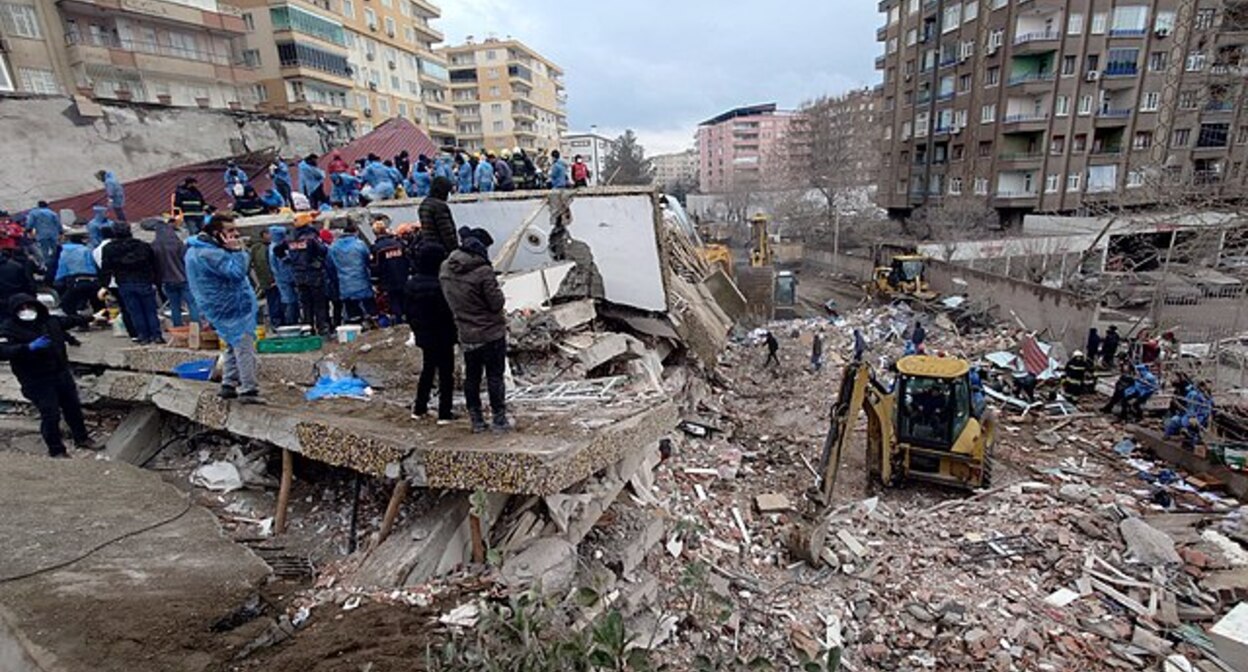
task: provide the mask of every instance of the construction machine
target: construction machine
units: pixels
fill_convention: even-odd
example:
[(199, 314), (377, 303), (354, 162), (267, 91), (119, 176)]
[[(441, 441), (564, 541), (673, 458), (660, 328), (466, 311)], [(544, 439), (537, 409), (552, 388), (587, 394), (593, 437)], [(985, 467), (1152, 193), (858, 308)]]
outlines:
[(973, 377), (969, 363), (964, 359), (916, 355), (904, 357), (896, 363), (896, 375), (890, 386), (878, 381), (859, 348), (844, 371), (837, 400), (833, 407), (819, 471), (818, 498), (823, 505), (830, 505), (841, 460), (861, 410), (867, 417), (866, 464), (870, 481), (893, 487), (909, 480), (923, 480), (969, 490), (988, 486), (991, 477), (990, 461), (995, 435), (995, 419), (990, 413), (975, 413)]
[(759, 321), (764, 322), (774, 319), (789, 319), (797, 317), (797, 276), (791, 271), (777, 272), (773, 247), (768, 228), (768, 218), (761, 213), (750, 217), (750, 245), (748, 255), (748, 266), (738, 269), (736, 276), (737, 285), (747, 302), (747, 311)]
[(898, 254), (892, 256), (890, 266), (879, 266), (874, 269), (873, 281), (867, 288), (868, 293), (890, 300), (900, 299), (905, 300), (934, 300), (938, 295), (930, 289), (927, 278), (927, 257), (916, 254)]

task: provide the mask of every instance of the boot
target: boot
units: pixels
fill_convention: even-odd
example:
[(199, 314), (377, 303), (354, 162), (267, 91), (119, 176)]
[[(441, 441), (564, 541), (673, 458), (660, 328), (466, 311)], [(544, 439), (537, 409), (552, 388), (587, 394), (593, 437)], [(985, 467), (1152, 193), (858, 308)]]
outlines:
[(469, 415), (471, 423), (472, 433), (483, 433), (487, 431), (488, 427), (485, 421), (481, 410), (477, 409), (478, 410), (469, 410)]
[(505, 412), (493, 414), (491, 430), (494, 432), (499, 434), (511, 431), (512, 427), (507, 417)]

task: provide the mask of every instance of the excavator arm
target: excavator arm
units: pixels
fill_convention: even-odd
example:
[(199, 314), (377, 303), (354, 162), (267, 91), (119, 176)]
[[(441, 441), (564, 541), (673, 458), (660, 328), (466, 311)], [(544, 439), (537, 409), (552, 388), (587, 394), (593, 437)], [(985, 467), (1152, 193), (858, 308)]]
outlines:
[(869, 474), (888, 484), (892, 478), (892, 430), (893, 424), (891, 396), (873, 377), (870, 365), (863, 361), (860, 354), (844, 368), (837, 399), (832, 410), (819, 468), (818, 498), (821, 505), (830, 506), (841, 461), (860, 410), (865, 411), (868, 417), (867, 466)]

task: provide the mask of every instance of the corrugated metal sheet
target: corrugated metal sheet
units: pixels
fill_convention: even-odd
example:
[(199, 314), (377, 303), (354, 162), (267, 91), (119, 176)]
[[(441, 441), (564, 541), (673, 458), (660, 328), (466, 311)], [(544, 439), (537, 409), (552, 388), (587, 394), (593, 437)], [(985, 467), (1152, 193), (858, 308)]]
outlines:
[[(195, 176), (206, 201), (220, 209), (232, 207), (232, 199), (225, 194), (223, 178), (228, 157), (177, 168), (144, 178), (123, 182), (126, 195), (125, 213), (133, 221), (167, 212), (175, 189), (186, 177)], [(414, 162), (421, 153), (434, 157), (438, 150), (432, 140), (412, 122), (403, 118), (393, 118), (383, 123), (367, 134), (336, 150), (350, 163), (373, 153), (385, 159), (391, 159), (406, 148)], [(268, 150), (232, 157), (249, 176), (257, 191), (262, 194), (272, 186), (267, 170), (274, 153)], [(59, 200), (50, 204), (54, 210), (72, 209), (80, 220), (89, 219), (94, 205), (107, 203), (102, 189)], [(298, 186), (296, 164), (303, 157), (287, 157), (293, 178)], [(319, 164), (323, 169), (329, 161), (323, 157)]]

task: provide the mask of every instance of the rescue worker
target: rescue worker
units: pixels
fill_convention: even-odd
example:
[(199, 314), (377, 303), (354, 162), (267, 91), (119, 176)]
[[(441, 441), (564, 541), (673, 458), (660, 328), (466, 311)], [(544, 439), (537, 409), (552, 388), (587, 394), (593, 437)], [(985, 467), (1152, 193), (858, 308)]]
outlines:
[(1158, 387), (1158, 380), (1146, 364), (1139, 363), (1134, 366), (1134, 374), (1130, 376), (1130, 382), (1119, 392), (1117, 388), (1106, 407), (1101, 410), (1105, 412), (1112, 412), (1113, 408), (1117, 403), (1121, 401), (1121, 418), (1126, 419), (1143, 419), (1143, 407), (1156, 391)]
[(223, 176), (225, 195), (231, 199), (236, 199), (241, 196), (246, 187), (250, 185), (249, 178), (245, 171), (238, 167), (235, 161), (229, 160)]
[(411, 171), (411, 164), (409, 150), (403, 149), (398, 155), (393, 158), (393, 165), (400, 175), (400, 182), (406, 180)]
[(234, 202), (234, 210), (240, 217), (250, 217), (264, 214), (268, 211), (266, 205), (261, 201), (254, 188), (250, 185), (242, 186), (243, 192)]
[(107, 216), (107, 209), (105, 206), (97, 205), (93, 207), (93, 215), (86, 225), (88, 237), (88, 245), (93, 249), (99, 246), (104, 241), (104, 230), (110, 228), (113, 223)]
[(394, 197), (395, 184), (391, 173), (375, 154), (369, 154), (366, 165), (360, 176), (361, 181), (366, 184), (366, 188), (361, 194), (370, 201), (390, 199)]
[(410, 180), (409, 195), (421, 198), (429, 196), (432, 179), (427, 166), (422, 163), (418, 163), (414, 170)]
[(392, 316), (392, 323), (400, 323), (406, 316), (404, 303), (405, 297), (405, 288), (411, 271), (410, 262), (401, 240), (390, 232), (385, 220), (378, 220), (373, 223), (375, 241), (371, 247), (371, 254), (373, 266), (373, 274), (384, 291), (388, 302), (388, 314)]
[(1213, 406), (1212, 397), (1195, 382), (1188, 385), (1182, 401), (1182, 412), (1174, 414), (1168, 418), (1164, 426), (1164, 435), (1169, 438), (1183, 433), (1186, 441), (1194, 445), (1201, 441), (1202, 432), (1208, 428)]
[[(505, 300), (487, 252), (494, 239), (483, 229), (465, 227), (458, 232), (463, 242), (442, 264), (439, 276), (444, 294), (453, 314), (460, 344), (464, 354), (464, 394), (473, 433), (481, 433), (491, 427), (497, 432), (505, 432), (511, 429), (506, 413), (504, 373), (507, 347), (507, 322), (504, 314)], [(480, 394), (482, 375), (486, 378), (492, 421), (488, 428), (485, 422)]]
[(288, 205), (278, 188), (275, 186), (267, 190), (264, 194), (259, 197), (260, 202), (264, 206), (265, 212), (270, 213), (277, 212)]
[(493, 163), (496, 157), (490, 152), (485, 160), (481, 160), (476, 167), (474, 175), (474, 183), (475, 191), (482, 193), (486, 193), (493, 192), (495, 187), (495, 177)]
[(431, 172), (433, 179), (440, 176), (454, 182), (455, 177), (454, 166), (451, 157), (443, 151), (434, 162), (434, 166)]
[(117, 222), (111, 229), (113, 238), (103, 248), (100, 274), (102, 282), (106, 284), (111, 280), (116, 281), (124, 312), (129, 314), (139, 345), (164, 344), (163, 333), (158, 317), (158, 302), (155, 288), (157, 267), (156, 257), (151, 244), (133, 237), (130, 226), (124, 222)]
[(583, 157), (579, 154), (574, 157), (574, 161), (570, 171), (574, 186), (578, 188), (586, 187), (591, 176), (591, 172), (583, 161)]
[(450, 180), (443, 177), (435, 177), (432, 181), (430, 194), (421, 203), (418, 209), (418, 216), (421, 225), (420, 236), (422, 240), (440, 244), (446, 250), (456, 250), (459, 246), (457, 231), (452, 213), (447, 202), (452, 186)]
[(274, 282), (278, 291), (278, 302), (280, 319), (277, 323), (283, 326), (292, 326), (300, 324), (299, 305), (299, 300), (294, 279), (294, 273), (288, 261), (278, 257), (275, 250), (286, 241), (288, 231), (284, 226), (269, 226), (268, 232), (270, 240), (267, 251), (269, 267), (273, 274)]
[(453, 313), (448, 303), (439, 278), (440, 266), (448, 254), (439, 244), (430, 242), (422, 245), (415, 258), (415, 272), (406, 283), (404, 302), (407, 321), (411, 327), (416, 345), (421, 348), (422, 362), (417, 391), (412, 408), (413, 419), (427, 415), (432, 388), (436, 374), (438, 390), (437, 423), (441, 425), (458, 419), (452, 412), (454, 388), (454, 347), (458, 337)]
[(550, 154), (552, 161), (549, 174), (552, 189), (563, 189), (570, 187), (569, 180), (568, 167), (566, 162), (561, 157), (559, 150), (552, 150)]
[(271, 227), (261, 230), (257, 239), (252, 241), (248, 249), (249, 262), (251, 274), (259, 295), (264, 297), (269, 325), (273, 327), (282, 326), (283, 308), (280, 291), (277, 286), (269, 260), (269, 248), (272, 238)]
[(406, 175), (389, 161), (384, 161), (383, 165), (390, 180), (395, 186), (395, 198), (401, 197), (398, 191), (403, 188), (403, 185), (406, 181)]
[(328, 170), (330, 175), (341, 173), (345, 173), (350, 171), (350, 166), (341, 155), (339, 151), (333, 151), (330, 156), (330, 161), (328, 165)]
[(518, 190), (542, 188), (537, 179), (537, 170), (534, 163), (523, 148), (517, 147), (512, 150), (510, 162), (514, 181)]
[(195, 177), (189, 175), (175, 190), (173, 206), (182, 213), (182, 218), (192, 236), (198, 234), (204, 223), (206, 201), (197, 186), (197, 181)]
[(332, 187), (331, 196), (332, 204), (339, 207), (355, 207), (359, 206), (360, 179), (348, 172), (331, 173), (330, 179)]
[(226, 345), (223, 361), (224, 370), (219, 396), (224, 399), (235, 399), (244, 404), (264, 404), (264, 399), (260, 395), (258, 379), (258, 365), (255, 346), (258, 304), (249, 279), (249, 256), (243, 249), (242, 240), (232, 218), (219, 216), (206, 226), (202, 233), (190, 239), (185, 259), (186, 272), (197, 304)]
[(1102, 339), (1096, 327), (1089, 328), (1086, 346), (1086, 357), (1094, 370), (1099, 360), (1100, 351)]
[(124, 188), (113, 173), (109, 171), (101, 170), (96, 173), (97, 178), (104, 184), (106, 197), (116, 219), (123, 222), (128, 221), (124, 211), (125, 197)]
[[(293, 207), (293, 202), (292, 195), (293, 189), (292, 180), (288, 164), (279, 153), (275, 158), (269, 169), (270, 176), (272, 180), (273, 188), (280, 194), (283, 206)], [(280, 204), (276, 209), (282, 207)]]
[(916, 318), (915, 325), (910, 340), (915, 347), (916, 351), (920, 352), (924, 349), (920, 347), (924, 345), (926, 338), (926, 331), (920, 319)]
[(457, 193), (464, 194), (473, 192), (473, 168), (470, 164), (468, 159), (462, 152), (456, 156), (454, 169), (457, 182)]
[(61, 296), (61, 308), (66, 315), (78, 315), (89, 303), (96, 312), (105, 306), (96, 296), (99, 290), (98, 269), (92, 256), (91, 249), (86, 243), (86, 232), (75, 232), (68, 235), (67, 240), (62, 246), (54, 276), (54, 285)]
[(176, 222), (171, 222), (160, 219), (155, 219), (142, 223), (142, 228), (153, 231), (155, 235), (151, 244), (156, 260), (157, 279), (168, 302), (172, 327), (183, 327), (182, 306), (186, 305), (190, 321), (199, 323), (199, 314), (193, 295), (189, 289), (185, 266), (186, 245), (178, 235), (176, 229)]
[(71, 371), (66, 346), (80, 344), (67, 330), (72, 327), (84, 327), (89, 320), (77, 315), (51, 316), (46, 307), (30, 294), (19, 293), (7, 297), (7, 318), (0, 322), (0, 360), (8, 361), (21, 389), (22, 395), (36, 407), (40, 416), (40, 431), (50, 457), (68, 458), (60, 428), (62, 413), (69, 427), (74, 444), (81, 449), (98, 450), (98, 446), (90, 438), (83, 415), (77, 386)]
[[(326, 299), (328, 303), (330, 320), (329, 325), (331, 334), (339, 326), (343, 325), (344, 307), (339, 292), (339, 280), (337, 271), (333, 265), (332, 258), (327, 254), (325, 260), (324, 286)], [(330, 228), (323, 228), (318, 231), (321, 242), (327, 251), (334, 242), (334, 236)]]
[(312, 210), (319, 210), (321, 206), (330, 203), (324, 192), (325, 173), (317, 165), (319, 157), (314, 153), (306, 156), (298, 165), (297, 170), (300, 190), (308, 199)]
[(1101, 353), (1103, 366), (1108, 369), (1112, 369), (1115, 365), (1115, 361), (1120, 344), (1120, 334), (1119, 336), (1117, 325), (1110, 325), (1101, 343)]
[(513, 176), (513, 171), (507, 159), (507, 155), (505, 151), (501, 157), (492, 159), (493, 168), (498, 191), (503, 192), (511, 192), (516, 190), (516, 186)]
[(1062, 388), (1065, 393), (1072, 396), (1077, 396), (1094, 393), (1095, 389), (1095, 379), (1092, 364), (1085, 356), (1082, 351), (1075, 350), (1066, 363), (1062, 383)]
[(326, 268), (327, 248), (322, 242), (317, 228), (312, 225), (313, 217), (308, 213), (302, 213), (294, 219), (295, 230), (291, 239), (275, 244), (274, 250), (277, 259), (289, 265), (301, 311), (302, 323), (312, 325), (318, 335), (330, 336), (330, 328), (326, 287)]
[(376, 307), (370, 272), (370, 253), (368, 245), (360, 239), (357, 225), (349, 222), (344, 228), (342, 234), (330, 245), (328, 255), (338, 277), (339, 298), (343, 303), (345, 314), (344, 322), (361, 324), (376, 314)]
[(42, 200), (26, 214), (25, 230), (34, 234), (42, 260), (45, 265), (50, 265), (55, 256), (62, 232), (62, 227), (59, 216), (50, 208), (47, 201)]

